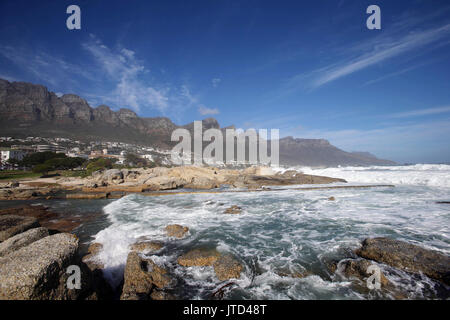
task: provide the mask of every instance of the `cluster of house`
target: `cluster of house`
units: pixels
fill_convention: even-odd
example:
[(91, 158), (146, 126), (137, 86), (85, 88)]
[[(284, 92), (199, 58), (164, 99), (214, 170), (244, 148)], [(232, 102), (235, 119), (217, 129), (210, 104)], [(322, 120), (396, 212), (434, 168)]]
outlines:
[(159, 154), (163, 155), (167, 152), (152, 148), (134, 145), (118, 142), (89, 142), (75, 141), (65, 138), (56, 138), (28, 137), (24, 139), (20, 139), (9, 137), (0, 137), (0, 142), (8, 142), (9, 148), (0, 148), (1, 154), (0, 165), (0, 169), (11, 169), (16, 167), (10, 159), (21, 161), (27, 155), (32, 153), (48, 151), (58, 153), (63, 153), (69, 157), (78, 157), (86, 159), (104, 158), (115, 159), (117, 164), (123, 164), (127, 153), (133, 153), (153, 162), (155, 155)]

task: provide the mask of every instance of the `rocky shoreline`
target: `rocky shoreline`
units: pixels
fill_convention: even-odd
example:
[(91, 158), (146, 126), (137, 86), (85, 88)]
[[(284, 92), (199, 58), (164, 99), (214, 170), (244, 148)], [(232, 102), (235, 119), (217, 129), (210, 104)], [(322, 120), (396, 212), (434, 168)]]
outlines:
[(283, 173), (276, 173), (267, 167), (252, 167), (240, 170), (205, 167), (186, 166), (172, 168), (160, 167), (149, 169), (140, 168), (134, 169), (112, 169), (94, 172), (91, 176), (85, 178), (65, 177), (42, 178), (29, 180), (14, 181), (0, 184), (0, 200), (75, 199), (96, 199), (119, 198), (132, 193), (141, 193), (147, 195), (151, 195), (155, 193), (180, 189), (195, 190), (215, 190), (222, 187), (231, 189), (260, 190), (268, 186), (278, 186), (312, 184), (326, 184), (347, 181), (340, 179), (302, 174), (296, 171), (287, 171)]
[[(163, 264), (153, 258), (166, 249), (166, 243), (162, 241), (155, 241), (148, 237), (142, 237), (130, 246), (122, 280), (116, 288), (111, 287), (105, 277), (104, 266), (99, 258), (104, 246), (99, 243), (91, 243), (85, 256), (80, 252), (79, 241), (74, 234), (41, 226), (40, 221), (46, 222), (45, 208), (24, 207), (0, 210), (0, 300), (46, 300), (50, 299), (63, 300), (161, 300), (184, 299), (178, 294), (185, 282), (175, 271), (179, 268), (202, 267), (211, 267), (221, 286), (210, 292), (210, 299), (221, 299), (227, 291), (234, 290), (235, 282), (244, 273), (257, 273), (258, 267), (229, 252), (222, 252), (213, 247), (202, 246), (186, 249), (169, 265)], [(450, 295), (450, 257), (439, 252), (423, 248), (414, 244), (388, 238), (367, 238), (362, 241), (359, 248), (349, 250), (337, 260), (322, 261), (329, 274), (318, 274), (306, 269), (300, 272), (280, 271), (279, 276), (299, 279), (311, 276), (319, 276), (328, 281), (351, 281), (353, 289), (363, 294), (369, 294), (366, 281), (373, 274), (367, 269), (374, 264), (381, 269), (380, 282), (381, 288), (373, 291), (382, 295), (378, 298), (408, 299), (408, 291), (390, 280), (391, 274), (402, 275), (402, 272), (419, 277), (427, 276), (435, 282), (433, 290), (438, 292), (437, 298), (447, 299)], [(189, 228), (181, 225), (169, 225), (164, 229), (171, 244), (190, 236)], [(81, 273), (81, 289), (68, 289), (67, 284), (68, 277), (67, 268), (74, 265), (79, 266)], [(239, 206), (224, 208), (223, 214), (240, 214)], [(62, 229), (68, 230), (67, 225), (62, 221)]]
[[(100, 258), (103, 248), (101, 243), (91, 243), (86, 254), (80, 247), (80, 241), (73, 233), (79, 225), (94, 218), (90, 215), (75, 218), (54, 212), (41, 205), (23, 205), (18, 207), (0, 210), (0, 299), (17, 300), (113, 300), (169, 300), (186, 298), (180, 293), (186, 284), (179, 271), (184, 268), (199, 267), (210, 268), (218, 282), (219, 286), (210, 292), (209, 299), (221, 299), (236, 286), (235, 281), (244, 275), (258, 274), (259, 266), (229, 252), (223, 252), (214, 247), (199, 246), (191, 248), (181, 246), (183, 239), (191, 236), (188, 227), (176, 224), (165, 226), (167, 242), (144, 237), (137, 239), (130, 245), (122, 279), (116, 287), (112, 287), (106, 276), (105, 268)], [(320, 184), (345, 181), (338, 179), (305, 175), (294, 171), (276, 174), (264, 168), (251, 168), (242, 171), (210, 168), (180, 167), (176, 168), (157, 168), (145, 170), (109, 170), (97, 173), (86, 179), (72, 179), (61, 181), (37, 181), (14, 183), (3, 187), (2, 191), (9, 190), (7, 199), (21, 199), (20, 195), (33, 191), (37, 193), (26, 199), (52, 199), (53, 194), (58, 194), (64, 199), (98, 199), (137, 193), (148, 195), (173, 194), (164, 192), (181, 188), (217, 192), (213, 190), (223, 185), (246, 191), (268, 191), (271, 185)], [(433, 284), (431, 290), (438, 293), (433, 298), (447, 299), (450, 295), (450, 258), (444, 254), (409, 243), (389, 238), (369, 238), (363, 240), (359, 248), (348, 249), (337, 259), (320, 258), (326, 273), (306, 269), (301, 266), (293, 266), (293, 270), (280, 270), (275, 273), (284, 278), (301, 279), (312, 276), (319, 277), (327, 281), (350, 281), (352, 288), (364, 295), (370, 294), (383, 299), (408, 299), (410, 293), (397, 283), (408, 275), (432, 278)], [(76, 265), (81, 269), (81, 289), (69, 289), (67, 267)], [(380, 281), (381, 288), (374, 291), (369, 290), (366, 281), (372, 274), (368, 268), (374, 265), (381, 270)], [(180, 247), (176, 258), (167, 265), (154, 258), (166, 250), (173, 250), (179, 241)], [(220, 214), (239, 216), (245, 208), (235, 205), (221, 208)], [(333, 201), (335, 197), (329, 197), (327, 201)]]

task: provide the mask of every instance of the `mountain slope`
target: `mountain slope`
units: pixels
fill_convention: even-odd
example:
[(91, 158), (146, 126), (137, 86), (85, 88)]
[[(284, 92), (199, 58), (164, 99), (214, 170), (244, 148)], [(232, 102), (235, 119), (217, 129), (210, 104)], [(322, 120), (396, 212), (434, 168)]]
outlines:
[[(87, 101), (76, 95), (68, 94), (59, 97), (44, 86), (21, 82), (10, 82), (0, 79), (0, 136), (7, 136), (24, 137), (31, 136), (54, 137), (65, 137), (85, 141), (116, 141), (139, 144), (167, 149), (171, 148), (174, 144), (170, 139), (172, 132), (177, 128), (184, 128), (193, 131), (193, 123), (182, 126), (175, 125), (170, 119), (164, 117), (142, 118), (129, 109), (111, 110), (107, 105), (102, 105), (95, 108), (90, 107)], [(369, 153), (349, 153), (332, 146), (328, 141), (321, 139), (295, 139), (290, 137), (280, 139), (280, 163), (287, 165), (326, 166), (345, 165), (388, 165), (394, 162), (378, 159)], [(209, 118), (202, 121), (204, 130), (211, 128), (221, 128), (216, 119)]]

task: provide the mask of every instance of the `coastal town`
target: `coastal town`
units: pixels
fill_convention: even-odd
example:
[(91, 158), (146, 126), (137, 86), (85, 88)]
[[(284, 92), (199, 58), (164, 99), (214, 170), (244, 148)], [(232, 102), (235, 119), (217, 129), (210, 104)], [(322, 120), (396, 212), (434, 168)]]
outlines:
[(61, 153), (68, 157), (89, 160), (100, 158), (110, 159), (115, 163), (120, 165), (125, 164), (127, 154), (133, 154), (140, 158), (163, 165), (170, 165), (170, 152), (156, 148), (149, 147), (120, 142), (113, 142), (93, 141), (87, 142), (58, 137), (53, 138), (41, 137), (13, 138), (15, 137), (0, 137), (0, 141), (1, 161), (0, 170), (20, 170), (19, 162), (26, 156), (34, 153), (45, 152)]

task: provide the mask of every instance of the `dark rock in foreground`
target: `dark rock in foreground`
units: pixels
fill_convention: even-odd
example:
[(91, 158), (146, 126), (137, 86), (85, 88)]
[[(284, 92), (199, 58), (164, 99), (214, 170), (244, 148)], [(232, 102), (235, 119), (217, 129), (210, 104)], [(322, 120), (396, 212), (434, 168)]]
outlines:
[[(356, 278), (365, 281), (373, 274), (368, 272), (369, 267), (374, 264), (371, 261), (363, 259), (347, 259), (339, 262), (337, 266), (338, 272), (347, 278)], [(380, 277), (380, 283), (382, 287), (386, 287), (390, 284), (388, 279), (381, 272)]]
[(74, 235), (61, 233), (41, 239), (4, 257), (0, 258), (0, 299), (19, 300), (46, 299), (77, 299), (82, 290), (69, 290), (66, 285), (67, 277), (66, 268), (73, 263), (78, 247), (78, 240)]
[(169, 299), (169, 295), (163, 291), (157, 289), (164, 289), (170, 286), (173, 281), (168, 272), (165, 268), (157, 265), (150, 259), (139, 256), (137, 252), (133, 251), (128, 254), (124, 275), (124, 283), (120, 300), (145, 300), (154, 299), (156, 300)]
[(225, 254), (220, 257), (214, 264), (214, 270), (218, 279), (221, 281), (228, 280), (234, 278), (240, 278), (241, 271), (243, 270), (243, 266), (230, 254)]
[(27, 230), (38, 227), (40, 226), (36, 218), (29, 217), (25, 217), (13, 215), (5, 215), (0, 217), (0, 242), (2, 242), (9, 238)]
[(42, 227), (34, 228), (22, 233), (16, 235), (6, 240), (0, 244), (0, 257), (8, 254), (12, 252), (28, 245), (45, 237), (49, 236), (49, 233), (47, 229)]
[(429, 277), (443, 282), (450, 286), (450, 257), (436, 251), (425, 249), (421, 247), (401, 241), (385, 238), (368, 238), (363, 241), (361, 248), (355, 251), (358, 256), (386, 264), (405, 271), (415, 273), (422, 273)]

